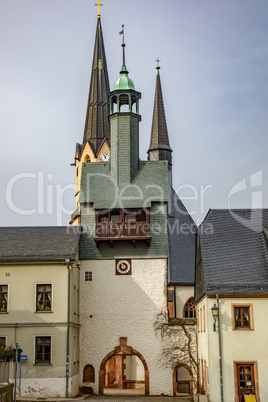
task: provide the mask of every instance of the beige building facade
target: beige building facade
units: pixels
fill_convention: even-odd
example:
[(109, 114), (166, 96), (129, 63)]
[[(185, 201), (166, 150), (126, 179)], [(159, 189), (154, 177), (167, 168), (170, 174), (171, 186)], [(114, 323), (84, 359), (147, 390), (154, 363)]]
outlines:
[[(268, 274), (267, 267), (268, 255), (266, 229), (268, 222), (268, 210), (211, 210), (197, 232), (196, 273), (195, 294), (198, 325), (199, 390), (209, 396), (211, 402), (225, 401), (230, 402), (242, 402), (244, 396), (251, 396), (258, 402), (268, 400), (266, 381), (267, 361), (265, 353), (268, 343), (268, 326), (264, 317), (267, 306), (268, 286)], [(214, 319), (212, 312), (217, 315)]]
[[(256, 401), (264, 401), (268, 400), (268, 395), (266, 387), (266, 374), (268, 362), (265, 358), (265, 350), (268, 340), (268, 326), (263, 318), (264, 307), (267, 303), (267, 297), (219, 297), (220, 328), (217, 319), (215, 331), (214, 330), (214, 321), (211, 310), (215, 302), (217, 305), (217, 298), (205, 298), (196, 305), (198, 321), (198, 350), (200, 385), (205, 394), (209, 394), (211, 402), (221, 401), (220, 368), (219, 331), (221, 335), (221, 350), (223, 395), (226, 402), (240, 402), (240, 395), (247, 392), (254, 391)], [(245, 328), (237, 327), (237, 323), (238, 309), (244, 309), (249, 314), (250, 326)]]
[[(8, 249), (1, 250), (0, 275), (1, 308), (0, 313), (0, 337), (7, 347), (11, 345), (15, 348), (17, 343), (22, 350), (22, 355), (26, 356), (21, 363), (21, 387), (20, 392), (22, 396), (39, 396), (44, 398), (54, 396), (65, 397), (67, 392), (69, 396), (77, 395), (79, 388), (79, 271), (75, 263), (75, 255), (77, 251), (79, 233), (74, 235), (66, 234), (66, 228), (57, 228), (55, 233), (48, 228), (7, 228), (0, 230), (0, 236), (3, 240), (2, 234), (9, 239), (9, 250), (19, 242), (23, 250), (21, 256), (17, 246), (17, 257), (8, 255)], [(68, 241), (69, 255), (59, 260), (59, 254), (65, 248), (64, 240)], [(51, 255), (45, 256), (43, 251), (49, 244), (51, 240), (55, 244), (50, 249)], [(15, 365), (11, 364), (10, 378), (12, 382), (15, 375), (14, 371)], [(69, 359), (67, 357), (67, 342), (69, 342)], [(43, 246), (39, 245), (39, 240), (43, 241)], [(49, 235), (50, 241), (44, 239)], [(70, 306), (70, 312), (68, 316), (68, 306)], [(68, 370), (66, 365), (69, 360)]]

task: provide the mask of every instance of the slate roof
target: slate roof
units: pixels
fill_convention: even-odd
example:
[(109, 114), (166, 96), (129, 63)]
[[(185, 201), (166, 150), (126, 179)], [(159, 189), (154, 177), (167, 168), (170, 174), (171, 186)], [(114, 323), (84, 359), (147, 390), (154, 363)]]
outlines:
[(119, 184), (117, 185), (109, 169), (109, 163), (83, 163), (81, 180), (80, 203), (93, 203), (94, 209), (127, 208), (140, 208), (151, 207), (152, 201), (168, 202), (168, 166), (167, 161), (145, 162), (139, 161), (139, 170), (136, 174), (136, 176), (131, 185)]
[(268, 227), (268, 209), (238, 209), (236, 210), (210, 210), (205, 219), (198, 229), (200, 244), (203, 269), (202, 279), (200, 284), (196, 284), (196, 299), (198, 300), (205, 294), (257, 294), (268, 293), (268, 256), (267, 239), (263, 229)]
[(168, 150), (169, 151), (173, 151), (170, 147), (168, 133), (166, 120), (164, 106), (160, 77), (159, 72), (159, 68), (156, 78), (156, 85), (154, 103), (153, 115), (151, 133), (150, 145), (148, 153), (153, 150), (160, 149)]
[(100, 17), (98, 18), (96, 31), (95, 42), (93, 57), (92, 69), (86, 117), (83, 140), (83, 142), (89, 140), (93, 146), (95, 154), (97, 154), (99, 150), (104, 138), (110, 138), (109, 130), (108, 115), (109, 112), (108, 95), (110, 91), (108, 74), (102, 30)]
[(13, 261), (38, 261), (61, 260), (67, 258), (74, 259), (76, 256), (80, 234), (80, 226), (74, 226), (72, 227), (0, 227), (0, 262)]
[(196, 225), (182, 202), (177, 195), (174, 190), (172, 190), (171, 209), (171, 213), (168, 219), (168, 280), (169, 284), (188, 284), (194, 285), (195, 267), (195, 235)]

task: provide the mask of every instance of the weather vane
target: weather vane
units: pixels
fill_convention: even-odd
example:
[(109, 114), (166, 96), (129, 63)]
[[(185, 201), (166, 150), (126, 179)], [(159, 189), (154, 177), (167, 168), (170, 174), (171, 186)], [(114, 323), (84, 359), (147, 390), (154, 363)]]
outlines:
[(123, 55), (123, 65), (125, 65), (125, 51), (124, 49), (126, 45), (125, 46), (124, 39), (124, 24), (122, 25), (122, 29), (119, 33), (119, 35), (123, 35), (122, 39)]
[(103, 6), (103, 4), (100, 4), (100, 0), (98, 0), (98, 3), (94, 5), (97, 6), (98, 6), (98, 17), (99, 19), (101, 15), (100, 14), (100, 6)]

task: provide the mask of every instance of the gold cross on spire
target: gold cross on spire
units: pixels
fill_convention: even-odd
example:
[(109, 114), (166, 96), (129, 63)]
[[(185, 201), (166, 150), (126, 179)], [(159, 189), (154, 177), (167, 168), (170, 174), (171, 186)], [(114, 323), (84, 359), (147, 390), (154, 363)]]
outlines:
[(100, 0), (98, 0), (98, 3), (94, 5), (97, 6), (98, 6), (98, 17), (99, 19), (101, 15), (100, 14), (100, 6), (103, 6), (103, 4), (100, 4)]

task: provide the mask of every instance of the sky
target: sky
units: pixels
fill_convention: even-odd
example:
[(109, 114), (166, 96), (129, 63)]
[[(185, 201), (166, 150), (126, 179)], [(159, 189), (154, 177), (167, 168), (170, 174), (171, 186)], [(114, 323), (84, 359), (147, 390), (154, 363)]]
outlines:
[[(160, 74), (170, 143), (173, 150), (173, 186), (197, 224), (201, 223), (210, 208), (245, 208), (268, 207), (268, 129), (268, 1), (262, 0), (102, 0), (101, 18), (111, 90), (122, 65), (120, 29), (125, 24), (126, 64), (136, 89), (142, 94), (140, 105), (140, 158), (146, 161), (150, 138), (156, 73), (156, 59), (160, 58)], [(96, 0), (0, 0), (0, 226), (39, 226), (66, 225), (74, 208), (75, 180), (74, 155), (76, 142), (82, 142), (97, 20)]]

